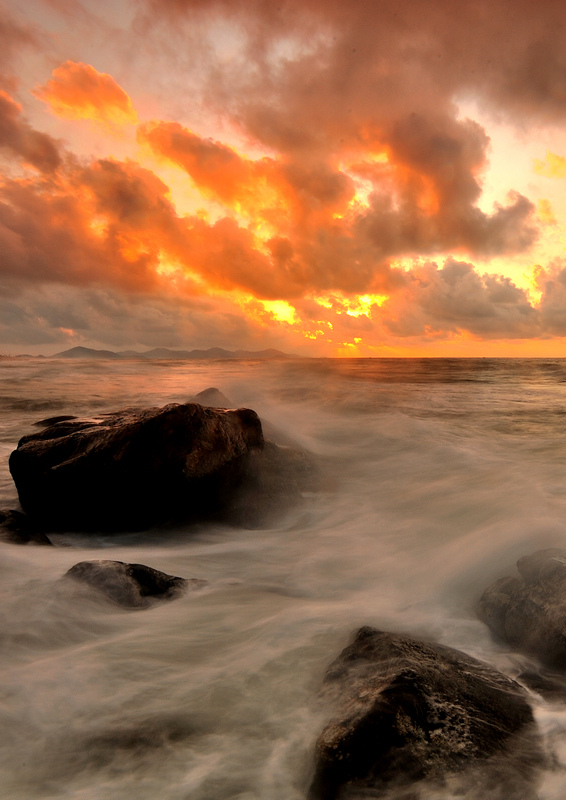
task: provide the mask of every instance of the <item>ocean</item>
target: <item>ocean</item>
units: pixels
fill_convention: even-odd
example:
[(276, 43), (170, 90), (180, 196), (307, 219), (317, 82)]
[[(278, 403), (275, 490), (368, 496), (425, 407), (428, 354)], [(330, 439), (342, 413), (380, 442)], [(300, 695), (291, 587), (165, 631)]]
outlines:
[[(126, 407), (184, 402), (207, 387), (217, 387), (238, 406), (249, 407), (320, 462), (322, 475), (320, 491), (305, 493), (302, 504), (287, 509), (270, 529), (246, 530), (218, 524), (191, 524), (140, 533), (56, 535), (54, 548), (0, 544), (0, 798), (20, 800), (305, 800), (312, 773), (314, 744), (329, 714), (316, 698), (326, 669), (361, 624), (411, 634), (458, 648), (515, 677), (530, 661), (494, 639), (474, 612), (481, 593), (498, 576), (515, 573), (515, 560), (542, 547), (566, 546), (566, 359), (299, 359), (275, 361), (99, 361), (37, 359), (0, 359), (0, 508), (17, 508), (17, 494), (8, 469), (8, 456), (37, 420), (59, 414), (89, 416)], [(208, 585), (175, 601), (127, 612), (94, 597), (70, 597), (58, 589), (58, 579), (77, 561), (102, 558), (142, 563), (177, 576), (204, 579)], [(566, 795), (566, 706), (530, 696), (550, 760), (537, 792), (540, 800), (563, 800)]]

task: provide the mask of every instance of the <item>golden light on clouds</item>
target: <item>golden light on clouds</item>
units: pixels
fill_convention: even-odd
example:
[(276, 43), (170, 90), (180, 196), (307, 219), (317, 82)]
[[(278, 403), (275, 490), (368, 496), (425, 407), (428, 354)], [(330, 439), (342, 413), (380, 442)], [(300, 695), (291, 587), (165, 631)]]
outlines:
[(544, 224), (553, 226), (557, 225), (557, 220), (553, 210), (551, 202), (548, 199), (542, 198), (537, 201), (537, 216)]
[(296, 320), (296, 310), (288, 302), (280, 300), (272, 301), (260, 300), (261, 303), (266, 311), (273, 315), (276, 320), (293, 324)]
[(371, 317), (373, 307), (379, 307), (388, 299), (387, 295), (376, 295), (369, 294), (348, 296), (342, 293), (335, 293), (331, 295), (314, 296), (313, 301), (323, 308), (331, 309), (338, 315), (345, 314), (352, 317), (366, 316)]
[(566, 177), (566, 158), (548, 151), (547, 151), (545, 159), (535, 159), (533, 163), (533, 171), (537, 174), (546, 177), (560, 179)]

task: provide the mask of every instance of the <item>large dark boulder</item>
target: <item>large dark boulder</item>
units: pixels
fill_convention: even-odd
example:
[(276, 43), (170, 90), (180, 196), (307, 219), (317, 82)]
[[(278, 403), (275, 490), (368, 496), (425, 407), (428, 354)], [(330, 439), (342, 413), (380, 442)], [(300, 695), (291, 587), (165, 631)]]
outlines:
[(89, 420), (63, 420), (21, 439), (9, 462), (22, 507), (32, 520), (48, 530), (102, 530), (143, 529), (179, 517), (196, 519), (218, 513), (229, 504), (232, 492), (242, 483), (247, 454), (265, 447), (261, 424), (256, 412), (248, 409), (231, 410), (207, 408), (194, 403), (168, 405), (163, 408), (127, 409)]
[[(335, 716), (322, 732), (316, 744), (316, 770), (310, 793), (312, 800), (332, 800), (336, 798), (389, 797), (392, 788), (424, 781), (442, 782), (446, 777), (480, 765), (485, 774), (487, 762), (497, 762), (492, 776), (505, 776), (509, 789), (496, 797), (530, 797), (530, 781), (541, 753), (531, 710), (519, 685), (481, 662), (450, 648), (364, 627), (328, 670), (324, 684), (326, 700), (337, 705)], [(502, 766), (514, 758), (518, 761), (512, 768)], [(484, 796), (491, 796), (484, 786)]]
[(64, 580), (71, 580), (84, 584), (101, 593), (113, 602), (125, 607), (134, 608), (144, 608), (156, 600), (165, 600), (177, 598), (187, 590), (189, 583), (186, 579), (170, 575), (141, 564), (130, 564), (118, 561), (106, 560), (78, 562), (64, 576)]
[(566, 669), (566, 550), (553, 548), (538, 551), (517, 561), (519, 576), (503, 577), (486, 589), (478, 603), (478, 614), (497, 636), (516, 648), (537, 656), (546, 665), (562, 670)]
[[(43, 431), (23, 437), (10, 457), (10, 466), (22, 507), (33, 523), (45, 530), (59, 531), (72, 530), (92, 531), (141, 530), (168, 522), (214, 519), (251, 528), (271, 524), (277, 516), (301, 499), (303, 492), (318, 488), (318, 473), (311, 458), (301, 450), (264, 441), (261, 421), (253, 410), (245, 409), (213, 408), (195, 402), (148, 409), (127, 409), (86, 420), (66, 416), (53, 423), (49, 419)], [(218, 399), (216, 390), (209, 390), (202, 399)]]

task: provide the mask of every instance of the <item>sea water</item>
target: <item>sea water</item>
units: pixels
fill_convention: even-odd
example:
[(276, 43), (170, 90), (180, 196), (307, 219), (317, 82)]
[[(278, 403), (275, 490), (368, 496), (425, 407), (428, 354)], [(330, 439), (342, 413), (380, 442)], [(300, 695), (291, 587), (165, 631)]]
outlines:
[[(410, 634), (456, 647), (516, 677), (529, 661), (493, 639), (474, 613), (478, 597), (494, 578), (514, 573), (516, 559), (541, 547), (566, 546), (566, 360), (387, 359), (247, 361), (97, 361), (0, 359), (0, 508), (17, 508), (17, 494), (7, 466), (9, 453), (37, 420), (63, 413), (90, 417), (129, 406), (156, 406), (186, 401), (205, 388), (218, 387), (236, 406), (253, 408), (287, 440), (312, 453), (321, 465), (321, 485), (267, 529), (247, 530), (216, 524), (185, 525), (135, 534), (54, 536), (54, 548), (0, 544), (0, 797), (12, 800), (305, 800), (312, 773), (314, 743), (329, 714), (316, 698), (326, 669), (361, 624)], [(171, 574), (208, 581), (206, 586), (175, 601), (126, 612), (95, 596), (63, 593), (57, 580), (76, 562), (99, 558), (142, 563)], [(566, 795), (566, 707), (530, 696), (550, 760), (537, 792), (540, 800), (562, 800)]]

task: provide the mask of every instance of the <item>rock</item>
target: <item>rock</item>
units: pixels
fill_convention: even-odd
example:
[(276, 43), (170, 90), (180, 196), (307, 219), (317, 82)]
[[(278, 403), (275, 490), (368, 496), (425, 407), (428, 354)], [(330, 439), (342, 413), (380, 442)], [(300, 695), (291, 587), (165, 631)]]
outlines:
[(497, 636), (516, 648), (535, 655), (546, 665), (564, 670), (566, 666), (566, 551), (555, 548), (538, 551), (531, 555), (522, 558), (516, 563), (521, 577), (503, 577), (486, 589), (478, 603), (478, 614)]
[(119, 605), (132, 608), (144, 608), (150, 605), (152, 600), (169, 600), (178, 597), (187, 590), (189, 583), (186, 579), (169, 575), (142, 564), (130, 564), (118, 561), (105, 560), (77, 562), (63, 577), (86, 584)]
[(14, 510), (0, 510), (0, 540), (11, 544), (26, 545), (31, 544), (52, 546), (51, 542), (46, 535), (35, 527), (26, 515)]
[(32, 520), (47, 530), (139, 530), (174, 519), (198, 519), (222, 512), (228, 506), (233, 491), (241, 484), (247, 455), (264, 447), (261, 423), (255, 412), (248, 409), (229, 410), (206, 408), (193, 403), (141, 410), (127, 409), (92, 420), (72, 420), (62, 421), (21, 439), (9, 462), (22, 507)]
[[(309, 793), (312, 800), (387, 796), (392, 787), (412, 785), (420, 781), (441, 782), (447, 777), (478, 766), (485, 772), (487, 760), (498, 763), (492, 775), (504, 775), (515, 787), (506, 797), (531, 796), (530, 782), (541, 756), (534, 720), (523, 689), (518, 684), (479, 661), (450, 648), (364, 627), (328, 670), (324, 684), (325, 696), (338, 704), (338, 710), (317, 741), (315, 776)], [(510, 773), (502, 764), (515, 758), (517, 762)], [(527, 786), (524, 795), (516, 787)]]

